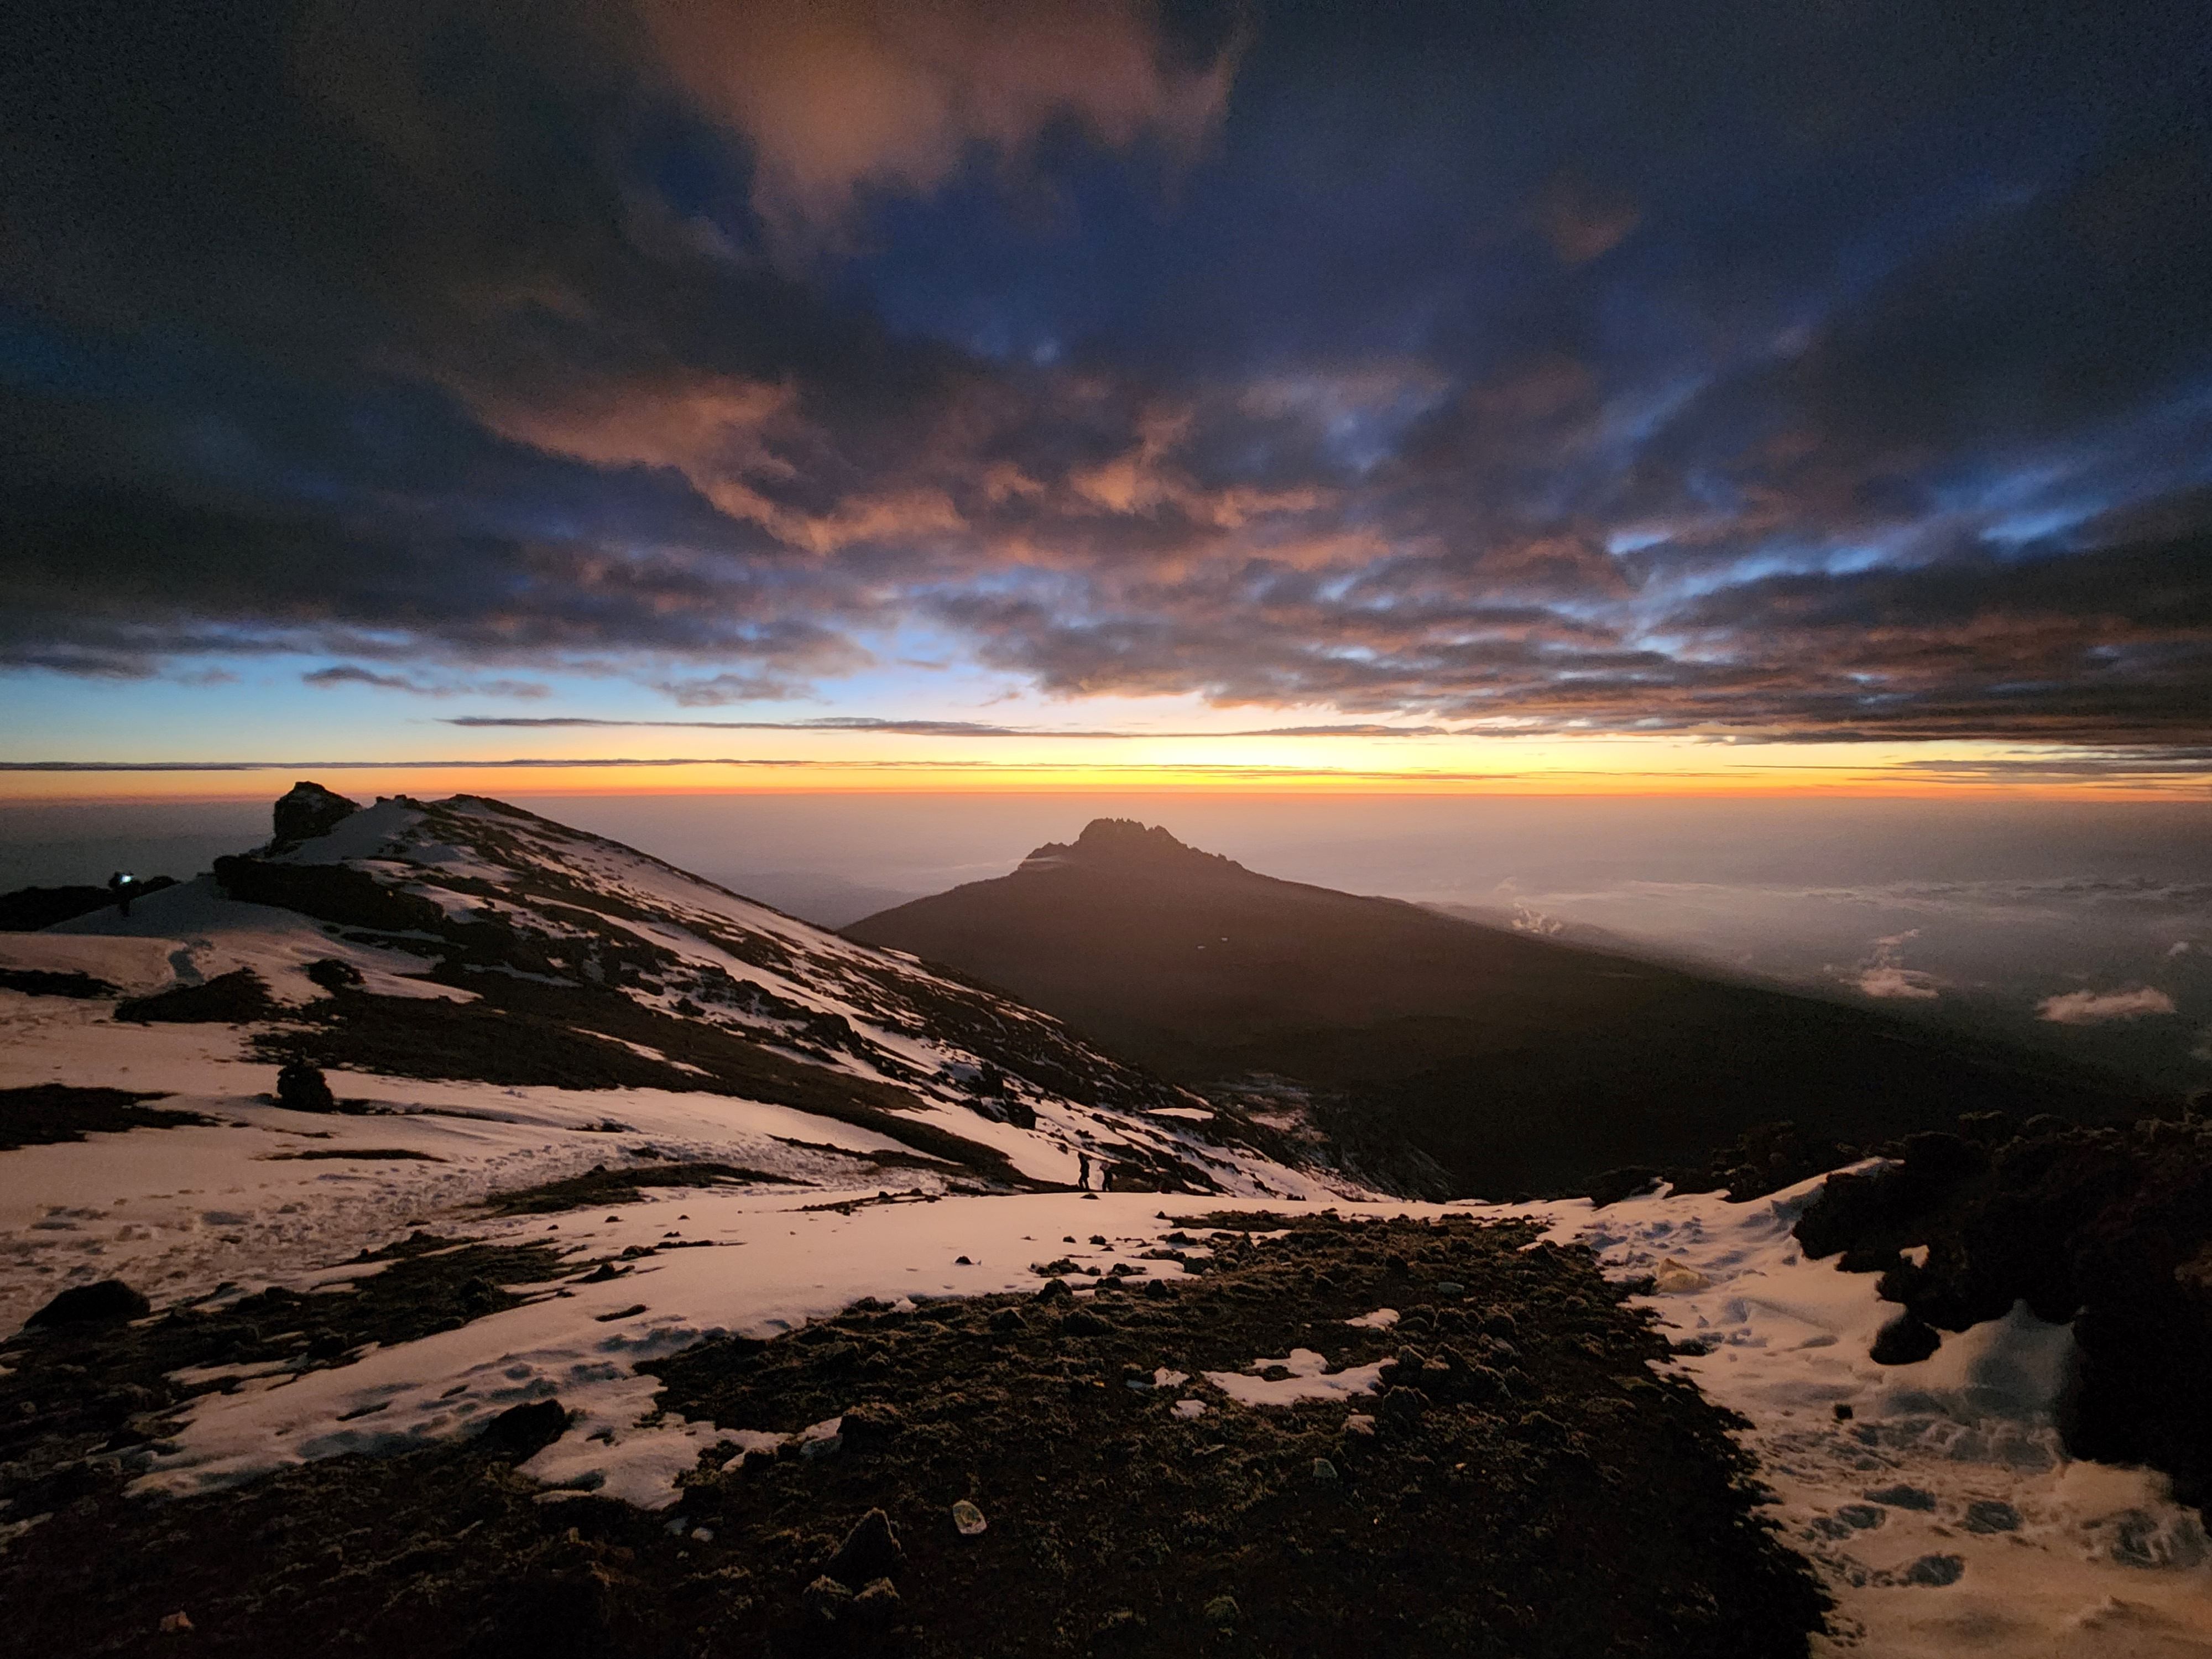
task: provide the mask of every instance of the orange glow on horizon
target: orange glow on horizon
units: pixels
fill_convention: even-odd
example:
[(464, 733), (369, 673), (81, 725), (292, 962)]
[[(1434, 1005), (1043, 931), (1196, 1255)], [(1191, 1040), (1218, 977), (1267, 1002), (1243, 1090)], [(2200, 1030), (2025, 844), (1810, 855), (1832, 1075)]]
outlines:
[(1604, 769), (1559, 766), (1373, 769), (1257, 763), (1127, 763), (769, 761), (599, 762), (550, 758), (521, 763), (431, 761), (410, 764), (313, 762), (150, 769), (17, 770), (0, 773), (0, 804), (154, 800), (258, 800), (272, 798), (304, 776), (351, 796), (579, 795), (1131, 793), (1310, 796), (1348, 795), (1925, 799), (2002, 796), (2025, 799), (2212, 801), (2212, 780), (2201, 775), (2046, 776), (1979, 771), (1974, 760), (1960, 760), (1955, 769), (1907, 772), (1893, 764), (1735, 763), (1724, 767), (1678, 763), (1671, 766)]

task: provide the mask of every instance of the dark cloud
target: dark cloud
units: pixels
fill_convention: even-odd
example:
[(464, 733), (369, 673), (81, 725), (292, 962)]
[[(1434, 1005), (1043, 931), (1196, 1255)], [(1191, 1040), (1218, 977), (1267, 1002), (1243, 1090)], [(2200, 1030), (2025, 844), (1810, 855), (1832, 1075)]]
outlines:
[(368, 15), (333, 0), (88, 1), (34, 19), (0, 87), (10, 157), (0, 210), (0, 667), (111, 679), (213, 672), (236, 657), (298, 658), (310, 685), (513, 696), (563, 670), (623, 676), (690, 708), (793, 700), (863, 669), (965, 659), (1058, 694), (1195, 694), (1228, 705), (1330, 705), (1360, 723), (2190, 744), (2212, 735), (2212, 600), (2205, 539), (2212, 476), (2212, 135), (2192, 99), (2212, 53), (2195, 8), (2133, 0), (2066, 21), (2002, 5), (1847, 12), (1753, 5), (1368, 9), (668, 0), (405, 0)]
[[(974, 759), (858, 759), (702, 756), (684, 757), (618, 757), (241, 760), (204, 758), (149, 762), (0, 761), (0, 773), (74, 775), (210, 772), (410, 771), (426, 769), (511, 770), (664, 770), (675, 768), (726, 768), (743, 773), (769, 770), (807, 773), (945, 774), (1034, 779), (1030, 764)], [(1289, 782), (1304, 781), (1437, 784), (1514, 781), (1533, 775), (1510, 769), (1351, 769), (1264, 763), (1163, 763), (1146, 766), (1146, 772), (1198, 782)], [(1105, 782), (1127, 779), (1126, 763), (1056, 763), (1054, 771), (1078, 775), (1097, 773)]]

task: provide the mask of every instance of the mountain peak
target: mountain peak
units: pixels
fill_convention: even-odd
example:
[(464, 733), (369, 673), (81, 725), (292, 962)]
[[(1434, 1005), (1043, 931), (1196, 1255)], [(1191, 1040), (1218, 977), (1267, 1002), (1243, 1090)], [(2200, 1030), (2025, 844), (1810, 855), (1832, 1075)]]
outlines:
[(301, 781), (275, 803), (273, 811), (274, 847), (289, 847), (325, 835), (338, 823), (361, 810), (360, 804), (311, 781)]
[(1226, 869), (1243, 868), (1226, 858), (1188, 847), (1163, 826), (1150, 826), (1131, 818), (1100, 817), (1088, 823), (1073, 843), (1046, 843), (1030, 853), (1020, 868), (1030, 871), (1071, 865), (1095, 868), (1106, 866), (1188, 866), (1199, 864)]

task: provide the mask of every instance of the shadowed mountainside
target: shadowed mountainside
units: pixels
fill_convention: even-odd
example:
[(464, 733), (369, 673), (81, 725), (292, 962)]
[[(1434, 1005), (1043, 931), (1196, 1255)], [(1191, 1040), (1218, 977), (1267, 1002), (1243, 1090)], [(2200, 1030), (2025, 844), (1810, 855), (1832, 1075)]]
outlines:
[(1259, 1073), (1296, 1081), (1334, 1117), (1368, 1135), (1399, 1137), (1441, 1163), (1458, 1192), (1494, 1196), (1577, 1183), (1620, 1164), (1684, 1163), (1754, 1124), (1781, 1120), (1860, 1146), (1988, 1109), (2101, 1117), (2136, 1104), (2118, 1083), (1997, 1048), (1973, 1048), (1856, 1009), (1474, 924), (1407, 903), (1273, 879), (1128, 820), (1097, 820), (1073, 844), (1040, 847), (1013, 872), (882, 912), (846, 929), (848, 936), (950, 966), (1062, 1018), (1109, 1051), (1188, 1085), (1213, 1089)]

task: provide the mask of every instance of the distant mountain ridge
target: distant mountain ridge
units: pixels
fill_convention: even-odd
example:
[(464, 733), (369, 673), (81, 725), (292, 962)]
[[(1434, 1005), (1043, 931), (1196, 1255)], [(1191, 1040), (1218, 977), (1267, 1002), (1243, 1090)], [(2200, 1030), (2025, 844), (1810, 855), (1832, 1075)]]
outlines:
[(1071, 842), (1041, 846), (1010, 873), (880, 912), (846, 929), (847, 936), (939, 963), (1063, 1018), (1107, 1051), (1223, 1101), (1261, 1092), (1309, 1098), (1329, 1139), (1364, 1141), (1370, 1160), (1403, 1145), (1437, 1160), (1459, 1192), (1497, 1196), (1583, 1182), (1611, 1167), (1687, 1163), (1753, 1126), (1783, 1120), (1850, 1145), (1866, 1145), (1979, 1109), (2101, 1117), (2140, 1103), (2124, 1086), (2029, 1055), (1962, 1042), (1873, 1012), (1523, 932), (1487, 927), (1424, 907), (1273, 878), (1128, 819), (1097, 819)]

